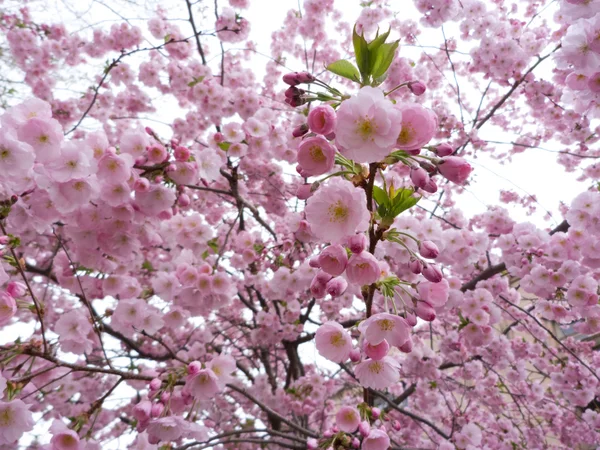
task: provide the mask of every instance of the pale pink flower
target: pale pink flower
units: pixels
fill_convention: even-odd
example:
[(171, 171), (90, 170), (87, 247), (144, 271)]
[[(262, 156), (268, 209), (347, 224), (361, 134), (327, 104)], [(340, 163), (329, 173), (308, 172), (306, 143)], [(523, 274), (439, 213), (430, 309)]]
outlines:
[(344, 238), (354, 234), (358, 231), (364, 231), (368, 228), (369, 218), (369, 213), (366, 207), (366, 196), (364, 190), (357, 188), (351, 183), (338, 178), (334, 178), (321, 187), (307, 201), (307, 205), (305, 209), (306, 217), (313, 234), (322, 240), (338, 242)]
[(84, 178), (92, 173), (92, 150), (86, 145), (80, 142), (70, 141), (62, 143), (60, 156), (54, 160), (49, 162), (45, 165), (49, 173), (54, 180), (60, 182), (66, 182), (76, 178)]
[(27, 176), (33, 167), (35, 156), (34, 150), (29, 144), (19, 141), (13, 131), (7, 127), (0, 129), (0, 182), (9, 181), (16, 177), (23, 177)]
[(361, 450), (387, 450), (390, 446), (390, 440), (387, 434), (383, 429), (372, 428), (368, 435), (363, 441), (361, 446)]
[(449, 295), (449, 285), (447, 279), (443, 279), (437, 283), (426, 281), (419, 283), (417, 290), (421, 299), (428, 302), (434, 307), (438, 308), (444, 306), (448, 299)]
[(217, 384), (221, 390), (225, 388), (225, 385), (233, 379), (231, 375), (236, 369), (236, 361), (232, 356), (228, 355), (218, 355), (206, 364), (207, 368), (211, 370), (217, 377)]
[(358, 254), (353, 254), (350, 258), (346, 267), (346, 274), (349, 281), (351, 283), (359, 285), (365, 285), (377, 282), (381, 276), (381, 269), (378, 261), (372, 254), (366, 251), (364, 251)]
[(263, 137), (268, 135), (270, 130), (270, 125), (263, 121), (256, 118), (256, 117), (252, 117), (247, 119), (242, 126), (242, 129), (249, 135), (253, 137)]
[(130, 155), (124, 154), (118, 155), (109, 151), (104, 154), (98, 161), (98, 170), (97, 174), (98, 178), (109, 184), (118, 184), (127, 181), (131, 176), (131, 169), (133, 166), (133, 161)]
[(380, 360), (387, 355), (390, 348), (390, 346), (385, 339), (379, 343), (380, 344), (372, 345), (367, 341), (365, 339), (363, 342), (363, 350), (366, 356), (374, 360)]
[(190, 393), (194, 397), (201, 400), (210, 399), (221, 390), (219, 383), (219, 379), (212, 369), (201, 369), (198, 373), (187, 377), (185, 387), (186, 391)]
[(2, 292), (0, 295), (0, 326), (7, 324), (15, 314), (17, 310), (16, 302), (14, 298), (7, 292)]
[(25, 100), (21, 103), (8, 109), (0, 118), (3, 128), (10, 128), (17, 129), (28, 120), (35, 117), (42, 120), (47, 120), (52, 118), (52, 109), (50, 104), (36, 97), (32, 97)]
[(347, 360), (352, 349), (352, 339), (345, 329), (338, 322), (326, 322), (318, 328), (315, 337), (315, 345), (320, 355), (334, 362), (343, 362)]
[(359, 330), (364, 336), (367, 342), (372, 345), (377, 345), (385, 339), (390, 345), (400, 347), (409, 339), (409, 326), (405, 319), (399, 316), (386, 313), (377, 313), (359, 324)]
[(178, 440), (187, 429), (187, 423), (183, 417), (179, 416), (167, 416), (155, 420), (151, 420), (146, 431), (148, 434), (148, 441), (152, 444), (156, 444), (160, 442), (169, 442)]
[(66, 352), (71, 352), (77, 354), (82, 354), (91, 351), (93, 342), (88, 339), (88, 335), (93, 331), (92, 326), (88, 319), (89, 316), (81, 308), (70, 311), (61, 315), (56, 323), (54, 330), (59, 336), (59, 340), (62, 350)]
[(297, 160), (304, 176), (314, 176), (323, 174), (329, 171), (333, 168), (335, 161), (335, 148), (327, 140), (320, 136), (306, 138), (301, 142), (298, 148)]
[(153, 184), (147, 192), (136, 192), (135, 202), (139, 207), (141, 211), (150, 216), (156, 216), (160, 213), (166, 210), (170, 210), (174, 204), (177, 198), (175, 192), (170, 188), (161, 184)]
[(406, 150), (415, 150), (419, 149), (428, 143), (433, 137), (436, 131), (438, 123), (436, 114), (432, 111), (416, 103), (404, 103), (396, 107), (402, 112), (402, 128), (397, 138), (396, 145), (399, 149)]
[(198, 173), (199, 177), (207, 181), (214, 181), (220, 177), (220, 168), (223, 164), (221, 157), (214, 149), (205, 149), (201, 151), (197, 151), (194, 153), (198, 166)]
[(35, 423), (28, 406), (22, 401), (17, 399), (9, 402), (4, 402), (0, 401), (0, 445), (6, 445), (13, 444), (19, 440), (24, 433), (32, 430)]
[(50, 162), (59, 156), (60, 152), (60, 146), (63, 139), (63, 130), (59, 122), (54, 119), (42, 119), (35, 117), (30, 119), (19, 127), (18, 132), (18, 138), (32, 146), (36, 154), (36, 160), (41, 163)]
[(353, 407), (349, 406), (344, 406), (336, 413), (336, 424), (339, 429), (347, 433), (354, 433), (357, 429), (361, 421), (360, 415), (357, 409)]
[(143, 155), (146, 150), (146, 148), (149, 144), (149, 136), (142, 130), (131, 130), (126, 132), (125, 132), (121, 138), (119, 148), (121, 152), (132, 155), (134, 159), (137, 159), (138, 157)]
[(329, 105), (323, 104), (325, 105), (319, 105), (313, 108), (309, 113), (307, 119), (308, 126), (312, 132), (326, 136), (333, 132), (335, 128), (337, 120), (335, 110)]
[(85, 446), (80, 441), (78, 434), (74, 430), (70, 429), (60, 420), (54, 420), (50, 428), (50, 431), (53, 435), (50, 442), (53, 450), (80, 450)]
[(361, 386), (376, 389), (385, 389), (398, 382), (399, 380), (399, 370), (397, 362), (388, 356), (387, 356), (379, 360), (367, 359), (358, 364), (355, 368), (355, 374)]
[(367, 86), (359, 91), (357, 95), (343, 102), (337, 111), (337, 121), (335, 129), (336, 141), (343, 154), (349, 158), (361, 163), (379, 161), (386, 157), (392, 150), (401, 131), (402, 121), (402, 113), (385, 97), (380, 89)]

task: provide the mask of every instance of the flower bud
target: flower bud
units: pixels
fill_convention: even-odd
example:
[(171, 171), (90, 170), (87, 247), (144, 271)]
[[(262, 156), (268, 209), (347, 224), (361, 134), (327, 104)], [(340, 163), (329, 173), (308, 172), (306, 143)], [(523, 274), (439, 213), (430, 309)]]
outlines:
[(199, 373), (202, 368), (202, 364), (198, 361), (193, 361), (188, 364), (187, 370), (189, 375), (195, 375)]
[(426, 192), (430, 193), (434, 193), (437, 192), (437, 185), (434, 180), (430, 178), (426, 184), (422, 189)]
[(374, 419), (378, 419), (381, 413), (381, 411), (380, 409), (376, 407), (372, 407), (371, 412), (372, 412), (372, 416)]
[(19, 282), (18, 282), (13, 281), (9, 282), (6, 288), (6, 292), (11, 296), (14, 298), (18, 298), (24, 296), (27, 291), (26, 286), (23, 284)]
[(368, 435), (370, 432), (371, 428), (369, 422), (365, 421), (362, 421), (359, 425), (359, 433), (364, 437), (368, 436)]
[(312, 438), (311, 438), (307, 440), (307, 449), (310, 450), (314, 450), (318, 449), (318, 442), (316, 439)]
[(313, 193), (311, 189), (312, 186), (309, 184), (303, 184), (305, 185), (300, 185), (297, 190), (296, 193), (297, 198), (301, 200), (306, 200), (311, 197)]
[(306, 124), (302, 124), (294, 129), (292, 133), (293, 137), (300, 137), (308, 133), (309, 129), (308, 125)]
[(439, 157), (443, 157), (453, 155), (454, 151), (453, 147), (446, 143), (441, 143), (435, 147), (435, 152)]
[(156, 391), (161, 388), (162, 383), (160, 379), (156, 378), (155, 378), (150, 381), (149, 388), (152, 391)]
[(318, 261), (318, 256), (313, 256), (309, 261), (309, 266), (313, 268), (320, 268), (320, 265)]
[(176, 160), (180, 162), (184, 162), (188, 161), (189, 158), (191, 153), (189, 149), (186, 147), (181, 146), (177, 146), (174, 150), (174, 156)]
[(333, 278), (327, 282), (326, 287), (326, 292), (334, 298), (340, 296), (344, 293), (347, 288), (348, 284), (345, 278), (339, 276)]
[(4, 245), (8, 244), (8, 243), (10, 239), (7, 235), (2, 235), (4, 236), (0, 236), (0, 245)]
[(134, 406), (132, 413), (135, 419), (139, 421), (144, 421), (149, 420), (151, 413), (152, 407), (152, 403), (147, 400), (143, 400)]
[(177, 203), (179, 206), (184, 208), (190, 205), (191, 201), (188, 195), (184, 193), (183, 193), (178, 196)]
[(344, 271), (348, 263), (348, 257), (345, 248), (338, 244), (334, 244), (325, 248), (319, 255), (319, 264), (324, 271), (333, 276), (340, 276)]
[(349, 356), (350, 360), (354, 363), (360, 362), (361, 358), (360, 350), (355, 348), (351, 350)]
[(325, 297), (326, 293), (326, 283), (321, 282), (317, 277), (318, 276), (315, 276), (312, 281), (310, 287), (310, 291), (313, 296), (318, 299), (321, 298)]
[(409, 326), (414, 327), (417, 323), (417, 319), (415, 315), (411, 313), (407, 313), (405, 319), (407, 323)]
[(436, 314), (434, 309), (428, 302), (424, 301), (418, 301), (415, 310), (415, 314), (420, 318), (425, 321), (430, 322), (436, 318)]
[(432, 264), (428, 264), (423, 267), (422, 275), (429, 281), (436, 283), (440, 282), (443, 278), (443, 276), (441, 270), (436, 266)]
[(438, 164), (438, 171), (447, 179), (457, 184), (462, 184), (466, 181), (472, 170), (472, 168), (467, 161), (462, 158), (454, 156), (449, 156), (442, 159)]
[(347, 238), (346, 245), (350, 248), (351, 252), (355, 254), (359, 254), (365, 250), (368, 244), (368, 239), (364, 233), (360, 233)]
[(148, 191), (150, 187), (150, 183), (148, 179), (144, 178), (140, 178), (136, 179), (133, 185), (133, 187), (134, 191), (139, 192), (146, 192)]
[(326, 104), (324, 105), (320, 105), (313, 108), (308, 115), (307, 119), (308, 125), (311, 131), (317, 134), (324, 135), (328, 135), (334, 131), (337, 119), (335, 111), (331, 106)]
[(427, 186), (427, 184), (430, 179), (428, 173), (422, 168), (418, 166), (412, 166), (410, 172), (410, 176), (411, 180), (416, 187), (423, 189)]
[(363, 350), (366, 355), (370, 358), (374, 360), (380, 360), (387, 355), (390, 348), (389, 343), (385, 339), (376, 345), (371, 345), (365, 340), (363, 343)]
[(397, 420), (393, 420), (392, 424), (392, 428), (396, 431), (400, 431), (402, 427), (401, 426), (400, 422)]
[(426, 258), (436, 259), (439, 254), (439, 250), (437, 246), (431, 241), (427, 240), (420, 242), (419, 249), (420, 255)]
[(413, 343), (411, 339), (409, 338), (402, 346), (398, 347), (399, 350), (404, 353), (409, 353), (412, 351), (413, 347)]
[(159, 417), (162, 413), (164, 409), (164, 405), (161, 403), (156, 403), (152, 405), (151, 412), (151, 417), (155, 418)]
[(423, 94), (426, 90), (426, 86), (423, 82), (419, 81), (412, 81), (408, 83), (408, 87), (409, 89), (414, 95), (419, 96)]
[(411, 272), (418, 275), (422, 272), (424, 266), (422, 261), (418, 259), (412, 259), (409, 264), (409, 268)]

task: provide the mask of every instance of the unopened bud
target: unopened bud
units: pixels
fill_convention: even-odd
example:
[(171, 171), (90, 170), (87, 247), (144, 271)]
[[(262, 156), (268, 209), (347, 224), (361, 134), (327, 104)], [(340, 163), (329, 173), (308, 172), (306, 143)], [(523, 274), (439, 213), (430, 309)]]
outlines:
[(419, 96), (423, 94), (426, 90), (426, 86), (423, 82), (419, 81), (412, 81), (408, 83), (408, 87), (409, 89), (414, 95)]

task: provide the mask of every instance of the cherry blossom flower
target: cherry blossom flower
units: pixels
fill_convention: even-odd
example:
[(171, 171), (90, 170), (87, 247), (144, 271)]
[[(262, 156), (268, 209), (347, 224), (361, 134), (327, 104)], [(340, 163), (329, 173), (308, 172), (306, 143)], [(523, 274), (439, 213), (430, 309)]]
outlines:
[(17, 399), (7, 402), (0, 401), (0, 444), (7, 445), (13, 444), (19, 440), (24, 433), (32, 430), (35, 423), (33, 419), (32, 414), (29, 410), (29, 406), (19, 399)]
[(354, 433), (357, 429), (361, 421), (360, 415), (357, 409), (353, 407), (349, 406), (342, 406), (336, 414), (336, 424), (340, 430), (349, 433)]
[(319, 353), (322, 356), (334, 362), (343, 362), (347, 360), (352, 349), (352, 341), (350, 336), (338, 322), (327, 322), (318, 328), (315, 337), (315, 341), (316, 347)]
[(399, 368), (397, 362), (389, 356), (386, 356), (380, 360), (376, 360), (368, 359), (361, 362), (354, 369), (355, 374), (361, 385), (364, 387), (376, 389), (385, 389), (398, 382), (399, 378)]

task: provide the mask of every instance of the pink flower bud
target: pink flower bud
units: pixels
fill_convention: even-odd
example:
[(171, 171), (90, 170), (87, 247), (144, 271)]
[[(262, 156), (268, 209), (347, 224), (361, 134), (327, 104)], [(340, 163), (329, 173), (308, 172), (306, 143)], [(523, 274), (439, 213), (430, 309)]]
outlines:
[(411, 313), (407, 313), (405, 319), (407, 323), (409, 326), (414, 327), (417, 323), (417, 319), (415, 315)]
[(178, 196), (177, 203), (180, 207), (184, 208), (190, 205), (191, 201), (189, 196), (187, 194), (183, 193)]
[(321, 298), (325, 297), (326, 293), (326, 283), (323, 283), (315, 276), (312, 281), (310, 287), (310, 291), (313, 296), (318, 299)]
[(441, 271), (436, 265), (430, 264), (428, 264), (423, 267), (422, 275), (429, 281), (436, 283), (440, 282), (443, 278), (443, 276)]
[(334, 298), (340, 296), (344, 293), (347, 288), (348, 284), (345, 278), (337, 276), (331, 279), (326, 285), (326, 292)]
[(133, 185), (133, 187), (134, 191), (139, 192), (146, 192), (148, 191), (150, 187), (150, 183), (148, 179), (144, 178), (140, 178), (136, 179)]
[(351, 236), (347, 239), (346, 244), (349, 248), (354, 254), (359, 254), (363, 252), (366, 248), (368, 244), (368, 238), (364, 233), (360, 233), (355, 235)]
[(596, 93), (600, 92), (600, 72), (595, 73), (589, 77), (588, 82), (588, 86), (591, 91), (595, 93)]
[(434, 259), (439, 255), (439, 250), (437, 246), (431, 241), (427, 240), (420, 242), (419, 250), (420, 254), (425, 258), (429, 258)]
[(439, 157), (443, 157), (452, 155), (454, 151), (453, 147), (446, 143), (441, 143), (435, 147), (435, 151), (436, 153)]
[(454, 156), (450, 156), (442, 159), (438, 164), (438, 169), (442, 176), (455, 183), (462, 184), (466, 181), (472, 170), (472, 167), (462, 158)]
[(174, 150), (174, 156), (177, 161), (182, 162), (188, 161), (189, 158), (191, 154), (190, 150), (188, 148), (181, 146), (177, 146)]
[(355, 438), (352, 438), (351, 444), (352, 448), (358, 449), (360, 446), (360, 442), (358, 438), (354, 437)]
[(161, 388), (162, 383), (160, 379), (156, 378), (155, 378), (150, 381), (149, 388), (152, 391), (156, 391)]
[(284, 94), (286, 99), (290, 99), (300, 97), (305, 93), (305, 91), (301, 89), (295, 87), (291, 87), (286, 90)]
[(410, 172), (410, 176), (411, 180), (415, 186), (419, 188), (424, 189), (428, 182), (430, 178), (427, 172), (422, 168), (418, 166), (412, 166)]
[(318, 261), (318, 256), (313, 256), (309, 261), (309, 266), (313, 268), (320, 268), (320, 264)]
[(25, 285), (19, 282), (18, 282), (13, 281), (9, 282), (6, 288), (6, 292), (11, 296), (14, 298), (18, 298), (24, 296), (27, 291), (27, 289)]
[(361, 354), (359, 349), (354, 348), (354, 349), (351, 350), (349, 356), (350, 360), (354, 363), (360, 362), (361, 360)]
[(335, 433), (330, 429), (323, 431), (323, 437), (328, 438), (332, 437)]
[(402, 427), (401, 426), (400, 422), (397, 420), (393, 420), (392, 424), (392, 428), (396, 431), (400, 431)]
[(149, 135), (154, 136), (154, 131), (149, 127), (145, 127), (145, 132)]
[(308, 125), (306, 124), (302, 124), (294, 129), (292, 133), (293, 137), (300, 137), (308, 133), (309, 129)]
[(365, 421), (362, 421), (359, 425), (359, 433), (364, 437), (368, 436), (368, 435), (370, 432), (371, 428), (369, 422)]
[(132, 413), (135, 419), (139, 421), (144, 421), (149, 420), (151, 413), (152, 407), (152, 403), (147, 400), (143, 400), (134, 406)]
[(385, 339), (376, 345), (370, 345), (367, 341), (363, 341), (363, 350), (366, 355), (370, 358), (374, 360), (380, 360), (386, 356), (389, 350), (390, 346), (388, 342)]
[(313, 108), (308, 115), (307, 122), (311, 131), (317, 134), (328, 135), (334, 131), (337, 119), (335, 111), (330, 105), (320, 105)]
[(165, 391), (165, 392), (162, 393), (160, 397), (160, 401), (164, 404), (168, 403), (168, 402), (170, 398), (170, 393)]
[(4, 245), (8, 244), (9, 240), (10, 240), (8, 236), (4, 235), (2, 236), (0, 236), (0, 245)]
[(187, 371), (188, 369), (188, 374), (193, 376), (194, 375), (198, 374), (202, 368), (202, 364), (198, 361), (193, 361), (188, 364)]
[(312, 438), (311, 438), (307, 440), (307, 449), (310, 450), (314, 450), (318, 449), (318, 442), (316, 439)]
[(161, 403), (156, 403), (152, 405), (151, 412), (151, 417), (155, 418), (159, 417), (162, 413), (164, 409), (164, 405)]
[(409, 89), (414, 95), (419, 96), (423, 94), (426, 90), (426, 86), (423, 82), (419, 81), (412, 81), (408, 83), (408, 87)]
[(437, 192), (438, 187), (434, 180), (430, 178), (426, 184), (422, 189), (426, 192), (430, 193), (434, 193)]
[(213, 141), (217, 144), (221, 143), (225, 141), (225, 138), (221, 132), (215, 132), (213, 136)]
[(338, 244), (334, 244), (327, 247), (323, 250), (319, 256), (319, 264), (323, 270), (333, 276), (341, 275), (345, 270), (348, 263), (348, 257), (345, 248)]
[(416, 259), (412, 259), (409, 264), (409, 268), (411, 272), (418, 275), (422, 272), (424, 266), (421, 260)]
[(381, 411), (380, 409), (376, 407), (372, 407), (371, 412), (372, 412), (372, 416), (374, 419), (378, 419), (381, 413)]
[(309, 184), (305, 184), (299, 186), (296, 192), (296, 196), (301, 200), (306, 200), (311, 197), (313, 193), (311, 189), (311, 185)]
[(428, 302), (424, 301), (418, 301), (415, 310), (415, 314), (420, 318), (425, 321), (430, 322), (436, 318), (436, 314), (434, 309)]
[(399, 350), (404, 353), (409, 353), (411, 352), (413, 347), (413, 343), (411, 339), (409, 338), (402, 346), (398, 347)]
[(359, 254), (353, 254), (348, 263), (346, 270), (346, 274), (349, 282), (359, 285), (365, 285), (377, 282), (381, 276), (381, 270), (379, 266), (379, 263), (375, 257), (369, 252), (364, 251)]

